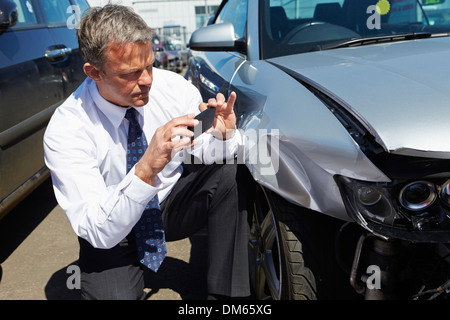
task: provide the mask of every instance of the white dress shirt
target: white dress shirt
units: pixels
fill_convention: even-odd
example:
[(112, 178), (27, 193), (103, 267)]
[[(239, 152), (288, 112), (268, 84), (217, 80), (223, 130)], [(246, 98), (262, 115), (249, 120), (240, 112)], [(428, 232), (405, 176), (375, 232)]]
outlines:
[[(157, 194), (162, 202), (182, 174), (183, 152), (178, 153), (159, 174), (152, 185), (145, 183), (134, 174), (134, 167), (126, 174), (126, 158), (128, 122), (124, 117), (127, 109), (110, 103), (100, 95), (95, 82), (88, 77), (79, 88), (56, 110), (49, 123), (44, 136), (45, 162), (51, 172), (55, 195), (59, 204), (66, 214), (76, 234), (85, 239), (97, 248), (110, 248), (119, 243), (128, 234), (139, 219), (147, 203)], [(191, 113), (199, 113), (198, 105), (203, 101), (198, 90), (181, 76), (175, 73), (155, 68), (153, 72), (153, 81), (147, 105), (136, 108), (139, 114), (139, 121), (149, 143), (156, 129), (176, 117)], [(236, 130), (235, 136), (225, 141), (217, 140), (210, 134), (205, 133), (199, 136), (197, 145), (188, 151), (207, 164), (218, 162), (222, 163), (224, 158), (233, 158), (241, 142), (240, 132)]]

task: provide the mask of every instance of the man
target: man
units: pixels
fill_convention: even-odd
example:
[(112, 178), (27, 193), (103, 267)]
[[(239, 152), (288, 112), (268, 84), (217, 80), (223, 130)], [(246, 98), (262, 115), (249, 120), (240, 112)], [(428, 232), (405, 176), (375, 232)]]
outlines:
[[(83, 299), (139, 299), (144, 297), (143, 269), (148, 267), (156, 272), (166, 255), (165, 241), (177, 240), (191, 235), (207, 225), (209, 261), (207, 279), (208, 293), (212, 296), (241, 297), (249, 295), (247, 256), (248, 229), (244, 205), (238, 201), (237, 164), (224, 164), (223, 158), (233, 159), (242, 139), (235, 127), (236, 120), (233, 107), (236, 96), (233, 92), (227, 102), (221, 93), (207, 104), (202, 102), (199, 92), (181, 76), (171, 72), (153, 68), (154, 57), (151, 42), (153, 32), (140, 17), (127, 7), (115, 5), (94, 8), (82, 19), (78, 35), (81, 54), (85, 60), (84, 71), (88, 78), (55, 112), (47, 128), (44, 138), (45, 161), (51, 172), (55, 195), (79, 239), (80, 246), (81, 290)], [(214, 127), (191, 142), (193, 134), (187, 127), (199, 124), (194, 115), (208, 107), (216, 107)], [(181, 165), (186, 151), (200, 159), (207, 165)], [(141, 238), (141, 230), (148, 234), (151, 239)], [(150, 225), (141, 225), (145, 219)], [(144, 218), (145, 213), (155, 215)]]

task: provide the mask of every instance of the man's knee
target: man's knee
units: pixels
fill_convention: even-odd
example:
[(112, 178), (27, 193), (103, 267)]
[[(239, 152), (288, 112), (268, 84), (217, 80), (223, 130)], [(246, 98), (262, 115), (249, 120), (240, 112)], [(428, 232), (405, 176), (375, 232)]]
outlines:
[(224, 189), (228, 190), (236, 188), (237, 184), (236, 173), (237, 175), (237, 165), (235, 164), (214, 164), (212, 165), (217, 167), (215, 171), (219, 178), (219, 189)]
[(85, 272), (81, 272), (81, 300), (137, 300), (145, 298), (144, 287), (144, 280), (142, 267), (138, 265), (131, 265), (122, 267), (105, 270), (101, 272), (93, 272), (89, 273)]

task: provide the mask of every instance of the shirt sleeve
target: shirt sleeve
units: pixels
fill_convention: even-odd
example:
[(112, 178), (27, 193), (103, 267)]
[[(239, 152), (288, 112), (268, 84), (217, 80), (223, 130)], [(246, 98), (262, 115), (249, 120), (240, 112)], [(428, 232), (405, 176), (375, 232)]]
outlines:
[(97, 158), (95, 145), (84, 130), (54, 130), (50, 128), (51, 122), (44, 136), (44, 146), (45, 162), (51, 173), (55, 195), (59, 204), (66, 214), (76, 234), (85, 239), (96, 248), (111, 248), (125, 238), (139, 219), (148, 202), (156, 195), (160, 186), (160, 181), (156, 179), (154, 186), (149, 185), (137, 177), (134, 173), (134, 166), (129, 172), (117, 185), (106, 186), (100, 170)]
[(201, 162), (208, 165), (215, 163), (219, 163), (220, 164), (227, 160), (235, 159), (242, 145), (242, 137), (240, 131), (236, 129), (233, 136), (229, 139), (225, 140), (216, 139), (212, 134), (208, 133), (204, 133), (199, 136), (194, 147), (190, 149), (190, 153), (203, 161)]

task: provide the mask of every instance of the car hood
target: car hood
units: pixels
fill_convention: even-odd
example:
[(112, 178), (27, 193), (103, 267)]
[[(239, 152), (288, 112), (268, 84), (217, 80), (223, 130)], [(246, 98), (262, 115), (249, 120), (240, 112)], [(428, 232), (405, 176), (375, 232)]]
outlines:
[(389, 152), (406, 155), (416, 156), (446, 158), (450, 157), (450, 64), (448, 60), (450, 56), (450, 38), (446, 37), (354, 47), (287, 56), (267, 60), (294, 75), (325, 90), (331, 95), (340, 100), (349, 111), (356, 114), (377, 139)]

